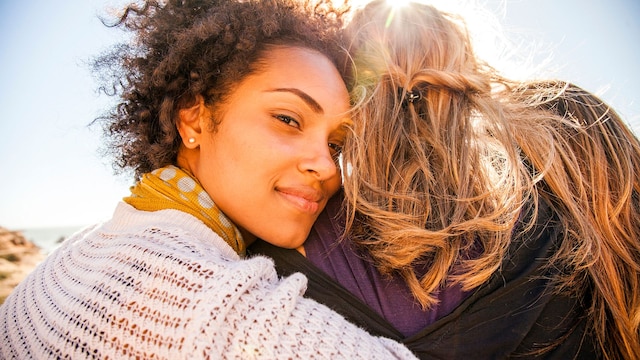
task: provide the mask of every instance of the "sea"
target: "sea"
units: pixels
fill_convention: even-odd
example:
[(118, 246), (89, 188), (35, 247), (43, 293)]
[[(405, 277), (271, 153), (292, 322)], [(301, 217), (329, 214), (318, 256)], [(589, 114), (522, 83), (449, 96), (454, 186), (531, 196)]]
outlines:
[(85, 227), (83, 226), (66, 226), (64, 227), (52, 227), (32, 228), (28, 228), (20, 230), (25, 237), (42, 249), (44, 253), (49, 254), (58, 247), (63, 240)]

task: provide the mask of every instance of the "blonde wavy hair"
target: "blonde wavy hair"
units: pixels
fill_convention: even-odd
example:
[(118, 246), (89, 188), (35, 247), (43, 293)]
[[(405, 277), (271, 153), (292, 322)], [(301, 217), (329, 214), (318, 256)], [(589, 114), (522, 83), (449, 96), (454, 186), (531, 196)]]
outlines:
[[(514, 89), (515, 98), (538, 108), (544, 109), (561, 116), (561, 120), (551, 124), (558, 156), (546, 159), (536, 148), (525, 149), (526, 155), (536, 169), (545, 169), (543, 180), (538, 186), (541, 194), (560, 212), (564, 228), (569, 230), (556, 257), (558, 261), (571, 265), (576, 271), (562, 282), (576, 288), (590, 286), (593, 290), (590, 318), (601, 346), (618, 349), (625, 359), (638, 359), (640, 355), (640, 141), (615, 111), (595, 95), (575, 85), (559, 81), (532, 81)], [(523, 148), (530, 142), (526, 139), (520, 139)]]
[[(418, 301), (428, 308), (437, 302), (436, 291), (454, 281), (467, 290), (479, 287), (498, 271), (514, 236), (513, 232), (525, 205), (544, 199), (560, 214), (566, 237), (560, 250), (548, 265), (570, 269), (569, 275), (556, 278), (559, 290), (581, 293), (592, 288), (591, 322), (606, 358), (636, 358), (640, 352), (638, 329), (640, 318), (638, 221), (638, 178), (640, 151), (637, 140), (612, 111), (601, 113), (603, 106), (581, 109), (580, 101), (566, 87), (521, 85), (500, 76), (492, 67), (476, 58), (463, 19), (414, 2), (406, 8), (390, 10), (385, 1), (379, 0), (358, 11), (347, 29), (352, 40), (354, 124), (343, 153), (347, 230), (358, 245), (364, 248), (382, 273), (398, 273), (404, 278)], [(557, 111), (552, 102), (566, 98), (565, 108), (572, 105), (573, 117)], [(525, 223), (524, 232), (535, 224), (535, 216)], [(426, 273), (415, 273), (421, 264), (428, 264)]]

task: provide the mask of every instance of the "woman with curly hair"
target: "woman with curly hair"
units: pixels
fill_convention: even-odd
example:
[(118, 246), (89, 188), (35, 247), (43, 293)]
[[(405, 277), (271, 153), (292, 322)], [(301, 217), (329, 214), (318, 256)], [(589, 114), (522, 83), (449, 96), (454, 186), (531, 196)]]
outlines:
[(19, 285), (0, 308), (0, 359), (90, 358), (204, 358), (349, 358), (415, 358), (406, 348), (390, 340), (369, 335), (323, 305), (302, 297), (307, 279), (299, 275), (279, 280), (271, 260), (263, 257), (244, 258), (246, 246), (258, 237), (279, 246), (298, 247), (305, 239), (314, 220), (340, 185), (340, 174), (336, 164), (349, 118), (348, 90), (336, 66), (342, 56), (338, 40), (343, 11), (326, 2), (281, 0), (247, 1), (152, 0), (128, 6), (117, 24), (133, 32), (132, 40), (96, 61), (121, 99), (114, 111), (104, 117), (111, 150), (120, 169), (132, 171), (137, 181), (109, 221), (85, 229), (70, 237)]
[(598, 99), (576, 87), (538, 83), (520, 84), (503, 77), (474, 54), (464, 20), (427, 5), (412, 2), (404, 8), (393, 7), (385, 1), (375, 0), (359, 11), (348, 26), (353, 40), (349, 49), (354, 60), (352, 101), (355, 105), (351, 136), (346, 138), (342, 161), (344, 165), (344, 194), (333, 198), (316, 223), (299, 254), (256, 242), (250, 250), (273, 256), (281, 275), (301, 271), (309, 277), (308, 295), (333, 308), (370, 332), (401, 341), (422, 359), (578, 358), (637, 359), (640, 354), (640, 256), (639, 193), (640, 149), (638, 141), (616, 114)]

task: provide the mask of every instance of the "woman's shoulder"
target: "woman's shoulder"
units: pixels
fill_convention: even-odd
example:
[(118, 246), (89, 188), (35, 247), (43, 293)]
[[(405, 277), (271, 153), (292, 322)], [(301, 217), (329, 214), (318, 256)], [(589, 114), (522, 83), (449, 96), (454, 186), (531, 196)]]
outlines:
[(537, 201), (528, 201), (524, 206), (519, 219), (513, 231), (511, 242), (503, 260), (500, 275), (504, 277), (511, 273), (516, 276), (526, 269), (537, 268), (544, 268), (554, 256), (564, 238), (564, 229), (559, 215), (552, 204), (541, 198)]
[(209, 283), (224, 284), (232, 278), (255, 277), (277, 279), (273, 263), (270, 259), (263, 257), (248, 259), (242, 259), (222, 238), (193, 216), (176, 210), (166, 210), (150, 212), (137, 210), (126, 204), (120, 204), (111, 220), (85, 230), (68, 239), (47, 261), (49, 267), (73, 272), (73, 277), (89, 276), (88, 278), (97, 279), (106, 284), (115, 281), (112, 286), (119, 286), (118, 279), (123, 277), (139, 280), (150, 279), (158, 289), (166, 285), (170, 288), (178, 284), (180, 288), (207, 288)]
[(162, 254), (168, 252), (185, 257), (205, 257), (213, 260), (219, 257), (230, 260), (240, 260), (239, 255), (216, 233), (195, 217), (182, 211), (170, 209), (155, 211), (141, 211), (125, 203), (119, 203), (112, 218), (108, 221), (93, 229), (93, 234), (87, 238), (95, 242), (105, 241), (111, 246), (119, 245), (136, 249), (153, 249), (153, 253)]

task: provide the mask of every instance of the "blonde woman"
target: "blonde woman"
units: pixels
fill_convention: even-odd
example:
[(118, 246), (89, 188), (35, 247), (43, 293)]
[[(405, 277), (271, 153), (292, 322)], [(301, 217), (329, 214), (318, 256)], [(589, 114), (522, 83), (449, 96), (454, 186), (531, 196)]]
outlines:
[(343, 153), (345, 194), (331, 200), (300, 251), (307, 258), (256, 242), (255, 250), (273, 256), (282, 274), (303, 271), (310, 279), (308, 295), (320, 300), (369, 330), (403, 342), (421, 358), (558, 358), (582, 358), (637, 359), (640, 353), (639, 328), (640, 321), (638, 191), (639, 149), (637, 140), (607, 106), (572, 87), (534, 87), (509, 81), (475, 56), (463, 19), (426, 5), (411, 3), (406, 8), (393, 8), (384, 1), (374, 1), (358, 12), (348, 27), (352, 36), (354, 124)]

